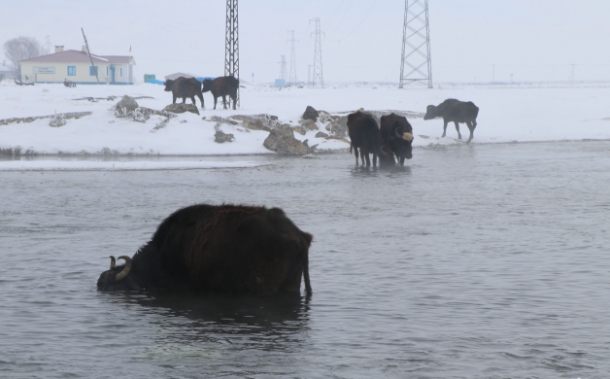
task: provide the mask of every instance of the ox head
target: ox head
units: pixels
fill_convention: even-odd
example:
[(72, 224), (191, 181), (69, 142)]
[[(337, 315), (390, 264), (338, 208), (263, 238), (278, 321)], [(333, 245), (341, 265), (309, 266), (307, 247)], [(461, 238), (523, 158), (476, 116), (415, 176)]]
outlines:
[(428, 105), (426, 109), (426, 113), (424, 116), (424, 120), (429, 120), (438, 117), (437, 112), (436, 106), (432, 105)]
[(165, 85), (165, 91), (171, 91), (174, 83), (174, 80), (169, 79), (164, 83)]
[(202, 83), (202, 92), (206, 92), (210, 91), (212, 87), (212, 82), (214, 82), (210, 79), (204, 79), (204, 80)]
[(125, 260), (125, 265), (116, 266), (116, 260), (114, 256), (110, 256), (111, 262), (109, 270), (103, 272), (100, 276), (97, 282), (97, 289), (100, 291), (133, 290), (140, 290), (140, 286), (134, 281), (133, 275), (129, 275), (132, 268), (132, 260), (127, 256), (121, 256), (117, 258)]
[(410, 132), (400, 132), (399, 128), (395, 128), (395, 134), (393, 140), (393, 147), (398, 156), (401, 156), (407, 159), (412, 159), (412, 142), (414, 138), (413, 134)]

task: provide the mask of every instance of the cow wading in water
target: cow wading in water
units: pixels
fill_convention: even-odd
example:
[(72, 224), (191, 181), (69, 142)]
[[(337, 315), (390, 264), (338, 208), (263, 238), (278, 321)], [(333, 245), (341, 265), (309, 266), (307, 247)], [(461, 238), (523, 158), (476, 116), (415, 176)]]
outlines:
[(353, 147), (356, 160), (356, 165), (358, 165), (358, 156), (360, 151), (360, 158), (364, 167), (366, 159), (366, 166), (370, 168), (370, 161), (369, 154), (373, 154), (373, 167), (376, 167), (378, 156), (380, 160), (380, 166), (393, 166), (395, 163), (393, 155), (389, 149), (383, 145), (382, 137), (377, 123), (373, 117), (369, 114), (361, 111), (358, 111), (349, 115), (347, 121), (348, 130), (351, 142), (350, 147), (350, 154)]
[(477, 125), (476, 119), (478, 115), (479, 109), (473, 102), (464, 102), (454, 99), (448, 99), (437, 106), (429, 105), (423, 120), (429, 120), (434, 118), (441, 117), (444, 119), (444, 124), (442, 137), (445, 137), (446, 133), (446, 129), (449, 122), (454, 122), (456, 130), (458, 134), (458, 139), (462, 139), (459, 129), (459, 123), (466, 123), (470, 131), (470, 135), (467, 144), (473, 139), (473, 133)]
[(202, 91), (202, 84), (197, 79), (193, 78), (187, 78), (181, 77), (174, 80), (167, 80), (165, 83), (165, 91), (169, 92), (170, 90), (173, 94), (173, 104), (175, 104), (177, 98), (182, 98), (184, 104), (186, 98), (190, 98), (193, 104), (196, 105), (195, 96), (197, 96), (201, 101), (201, 108), (204, 109), (204, 103)]
[(400, 165), (404, 166), (405, 159), (412, 159), (412, 141), (414, 140), (412, 127), (405, 117), (392, 113), (389, 115), (380, 118), (381, 124), (380, 130), (384, 145), (389, 147), (391, 151), (396, 157)]
[(151, 241), (141, 247), (133, 257), (119, 256), (126, 264), (117, 266), (112, 256), (110, 269), (102, 273), (97, 282), (97, 289), (101, 291), (124, 290), (142, 290), (152, 288), (162, 288), (173, 290), (217, 291), (238, 293), (242, 292), (266, 295), (281, 293), (300, 293), (300, 283), (303, 276), (307, 296), (312, 295), (308, 267), (308, 253), (313, 236), (300, 230), (279, 208), (272, 208), (232, 205), (217, 206), (201, 204), (180, 209), (169, 216), (160, 224)]
[(227, 109), (226, 100), (227, 94), (233, 102), (233, 110), (236, 110), (237, 92), (239, 85), (239, 80), (232, 76), (225, 76), (212, 79), (205, 79), (203, 82), (203, 88), (202, 92), (206, 92), (211, 91), (214, 99), (214, 109), (216, 109), (217, 101), (217, 97), (222, 97), (224, 109)]

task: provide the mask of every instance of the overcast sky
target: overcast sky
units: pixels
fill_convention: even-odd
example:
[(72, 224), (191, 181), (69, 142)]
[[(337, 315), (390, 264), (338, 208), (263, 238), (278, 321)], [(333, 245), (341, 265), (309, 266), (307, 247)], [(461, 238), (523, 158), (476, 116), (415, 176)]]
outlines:
[[(549, 81), (570, 80), (573, 66), (575, 80), (610, 80), (610, 0), (429, 0), (429, 13), (433, 77), (435, 82), (491, 82), (494, 63), (496, 81), (523, 81)], [(219, 76), (223, 74), (226, 1), (217, 0), (183, 0), (172, 3), (165, 1), (107, 0), (100, 2), (69, 0), (3, 0), (0, 18), (0, 43), (18, 36), (34, 37), (44, 44), (48, 36), (51, 45), (64, 45), (65, 49), (80, 49), (83, 44), (81, 26), (85, 30), (92, 52), (101, 55), (129, 55), (130, 45), (137, 64), (136, 73), (140, 79), (145, 74), (155, 74), (159, 77), (180, 71), (203, 76)], [(239, 7), (240, 71), (242, 79), (259, 83), (268, 82), (279, 76), (281, 54), (290, 59), (289, 30), (295, 30), (297, 77), (305, 81), (314, 55), (313, 18), (321, 18), (324, 78), (327, 83), (358, 81), (398, 81), (400, 74), (400, 59), (405, 3), (401, 0), (242, 0)]]

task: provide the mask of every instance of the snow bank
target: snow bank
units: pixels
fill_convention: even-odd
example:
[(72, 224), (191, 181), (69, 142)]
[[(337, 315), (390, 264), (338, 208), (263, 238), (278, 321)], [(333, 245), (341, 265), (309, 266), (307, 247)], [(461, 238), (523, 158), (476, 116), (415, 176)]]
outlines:
[[(275, 154), (262, 147), (268, 132), (243, 129), (240, 125), (223, 124), (219, 126), (210, 118), (217, 116), (268, 114), (278, 116), (280, 122), (296, 126), (307, 105), (335, 114), (349, 112), (362, 108), (366, 110), (398, 110), (423, 113), (429, 104), (437, 104), (448, 98), (473, 101), (480, 109), (477, 126), (472, 144), (490, 143), (596, 139), (610, 139), (610, 110), (608, 103), (610, 88), (500, 88), (397, 89), (393, 87), (368, 85), (331, 87), (323, 89), (253, 87), (241, 88), (241, 107), (237, 110), (211, 109), (213, 102), (210, 93), (203, 94), (207, 108), (201, 111), (201, 116), (189, 113), (182, 114), (161, 126), (162, 116), (154, 116), (145, 123), (115, 118), (112, 108), (123, 95), (154, 97), (137, 100), (140, 106), (160, 110), (170, 103), (172, 96), (159, 85), (143, 84), (133, 86), (83, 85), (73, 88), (50, 84), (20, 87), (5, 81), (0, 83), (0, 119), (52, 115), (56, 113), (91, 112), (89, 116), (68, 120), (66, 125), (59, 127), (49, 127), (49, 119), (38, 119), (28, 123), (13, 123), (0, 126), (0, 150), (18, 149), (42, 154), (111, 155), (222, 155)], [(459, 141), (453, 125), (448, 125), (447, 138), (441, 139), (443, 123), (441, 119), (427, 121), (413, 116), (410, 121), (414, 129), (414, 146), (464, 143)], [(308, 139), (309, 147), (318, 144), (318, 149), (331, 150), (344, 150), (350, 147), (346, 142), (315, 137), (317, 131), (310, 131), (305, 136), (295, 133), (295, 137), (301, 141)], [(235, 136), (235, 142), (220, 144), (214, 142), (215, 126)], [(118, 96), (114, 101), (101, 100), (94, 102), (76, 99), (85, 97), (104, 98), (109, 96)], [(468, 136), (468, 129), (464, 124), (461, 129), (463, 135)], [(5, 168), (10, 162), (2, 162)]]

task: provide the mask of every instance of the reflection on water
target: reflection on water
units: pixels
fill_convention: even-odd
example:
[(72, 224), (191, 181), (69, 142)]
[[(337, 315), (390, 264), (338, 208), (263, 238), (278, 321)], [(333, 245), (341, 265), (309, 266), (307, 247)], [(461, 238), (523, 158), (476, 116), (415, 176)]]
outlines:
[[(309, 160), (268, 157), (247, 157), (273, 165), (244, 169), (108, 172), (0, 172), (0, 255), (0, 378), (93, 378), (278, 378), (604, 378), (610, 370), (607, 354), (609, 326), (608, 305), (610, 261), (604, 258), (609, 245), (607, 184), (610, 180), (607, 142), (498, 145), (466, 145), (417, 149), (407, 166), (388, 169), (355, 167), (351, 154), (324, 156)], [(107, 267), (108, 255), (131, 255), (149, 239), (163, 218), (180, 207), (201, 202), (260, 204), (280, 207), (302, 229), (315, 235), (309, 256), (313, 296), (309, 301), (297, 296), (262, 297), (148, 291), (141, 293), (97, 293), (95, 280)]]

